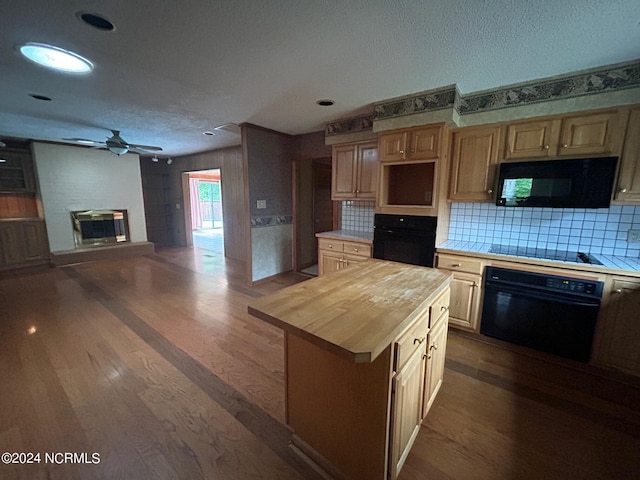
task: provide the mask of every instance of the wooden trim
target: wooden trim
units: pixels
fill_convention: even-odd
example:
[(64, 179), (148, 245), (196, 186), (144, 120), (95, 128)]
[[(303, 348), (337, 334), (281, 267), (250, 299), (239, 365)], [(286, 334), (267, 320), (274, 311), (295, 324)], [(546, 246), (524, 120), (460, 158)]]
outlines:
[(185, 244), (188, 248), (193, 246), (192, 220), (191, 209), (191, 201), (189, 181), (189, 172), (182, 171), (181, 174), (182, 196), (183, 204), (183, 213), (184, 223), (183, 227), (185, 232)]
[(242, 170), (243, 196), (243, 205), (239, 206), (244, 212), (245, 220), (244, 224), (246, 241), (245, 277), (245, 281), (248, 286), (253, 286), (252, 273), (252, 249), (251, 226), (250, 195), (249, 189), (248, 166), (248, 149), (247, 128), (252, 124), (242, 123), (241, 128)]

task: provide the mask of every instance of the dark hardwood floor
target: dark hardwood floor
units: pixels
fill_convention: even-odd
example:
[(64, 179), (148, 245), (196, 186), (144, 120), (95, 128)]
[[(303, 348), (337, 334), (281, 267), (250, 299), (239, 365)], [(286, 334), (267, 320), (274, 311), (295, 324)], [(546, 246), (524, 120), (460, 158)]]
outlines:
[[(244, 266), (213, 252), (197, 249), (159, 249), (155, 255), (0, 275), (0, 452), (40, 453), (40, 464), (0, 464), (0, 479), (315, 479), (320, 477), (287, 447), (290, 432), (284, 424), (283, 333), (246, 313), (246, 305), (252, 299), (307, 278), (293, 273), (251, 289), (242, 282)], [(640, 393), (637, 384), (613, 381), (585, 369), (547, 357), (450, 332), (445, 382), (402, 472), (400, 479), (637, 479), (640, 471)], [(77, 453), (75, 462), (58, 454)]]

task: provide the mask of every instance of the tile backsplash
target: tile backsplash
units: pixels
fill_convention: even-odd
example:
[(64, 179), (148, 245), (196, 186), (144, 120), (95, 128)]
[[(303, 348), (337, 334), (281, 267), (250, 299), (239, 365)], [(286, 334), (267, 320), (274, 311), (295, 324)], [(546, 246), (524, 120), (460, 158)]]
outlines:
[(374, 213), (375, 207), (375, 201), (356, 201), (341, 201), (341, 229), (365, 232), (373, 232)]
[(449, 240), (465, 241), (573, 251), (581, 251), (587, 253), (623, 256), (636, 258), (640, 257), (640, 242), (628, 242), (627, 237), (629, 229), (640, 230), (640, 206), (613, 206), (601, 209), (515, 208), (498, 207), (492, 204), (482, 203), (452, 203)]

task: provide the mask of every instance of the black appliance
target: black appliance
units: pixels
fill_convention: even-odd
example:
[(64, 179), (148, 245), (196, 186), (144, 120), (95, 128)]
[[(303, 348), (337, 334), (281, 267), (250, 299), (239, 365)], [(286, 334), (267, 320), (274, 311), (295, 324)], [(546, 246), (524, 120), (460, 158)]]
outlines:
[(375, 214), (374, 221), (373, 258), (430, 267), (434, 265), (436, 227), (437, 218), (428, 216), (403, 215)]
[(618, 157), (604, 157), (599, 158), (517, 162), (505, 162), (500, 165), (496, 205), (510, 207), (547, 207), (570, 208), (609, 208), (613, 187)]
[(586, 363), (589, 358), (595, 326), (603, 290), (603, 282), (492, 267), (486, 267), (484, 287), (485, 288), (480, 332), (485, 335)]
[(489, 250), (489, 253), (544, 259), (559, 261), (571, 262), (596, 265), (602, 265), (602, 263), (594, 256), (589, 253), (540, 248), (518, 246), (516, 245), (506, 245), (492, 244)]

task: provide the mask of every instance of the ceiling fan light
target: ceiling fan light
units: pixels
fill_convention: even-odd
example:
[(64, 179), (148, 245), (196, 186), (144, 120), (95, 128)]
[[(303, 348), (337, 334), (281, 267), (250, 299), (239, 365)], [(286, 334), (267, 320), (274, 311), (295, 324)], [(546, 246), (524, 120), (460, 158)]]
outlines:
[(111, 145), (109, 146), (108, 147), (109, 151), (119, 156), (127, 153), (129, 149), (125, 146)]
[(59, 71), (67, 73), (87, 73), (93, 70), (94, 66), (90, 61), (75, 53), (51, 45), (29, 42), (19, 47), (20, 53), (30, 60), (40, 65)]

